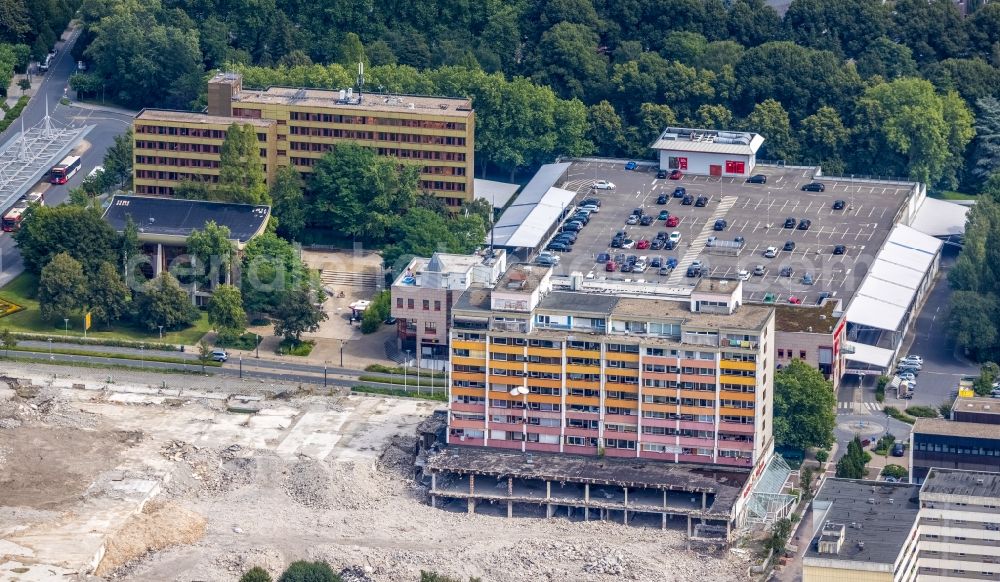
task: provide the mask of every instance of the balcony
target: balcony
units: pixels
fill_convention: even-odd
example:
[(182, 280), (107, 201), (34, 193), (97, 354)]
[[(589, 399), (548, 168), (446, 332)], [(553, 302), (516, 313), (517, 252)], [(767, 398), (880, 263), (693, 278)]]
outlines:
[(719, 340), (717, 335), (708, 335), (688, 333), (682, 333), (682, 343), (687, 344), (694, 345), (709, 346), (714, 347), (719, 345)]
[(744, 435), (753, 435), (755, 432), (755, 425), (753, 424), (734, 423), (722, 421), (719, 424), (718, 428), (719, 432), (725, 432)]
[(529, 329), (529, 326), (527, 322), (493, 322), (491, 329), (494, 331), (510, 332), (523, 333), (527, 333)]
[(745, 340), (741, 338), (731, 337), (724, 337), (721, 341), (721, 346), (756, 350), (758, 346), (758, 340)]

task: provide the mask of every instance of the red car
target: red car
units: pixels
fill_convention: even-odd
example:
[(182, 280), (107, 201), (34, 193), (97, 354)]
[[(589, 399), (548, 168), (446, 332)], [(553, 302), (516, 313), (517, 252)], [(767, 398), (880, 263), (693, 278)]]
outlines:
[(608, 272), (615, 272), (617, 269), (617, 264), (616, 262), (612, 260), (613, 261), (608, 261), (605, 266), (605, 270)]
[(640, 239), (636, 245), (636, 248), (640, 250), (648, 249), (650, 246), (650, 241), (646, 239)]
[(795, 296), (791, 296), (788, 300), (790, 304), (793, 304), (798, 305), (802, 303), (801, 299)]
[(678, 226), (680, 220), (678, 216), (672, 215), (667, 218), (666, 223), (666, 227), (674, 227)]
[(682, 178), (684, 173), (680, 170), (676, 169), (670, 172), (669, 179), (672, 180), (678, 180)]

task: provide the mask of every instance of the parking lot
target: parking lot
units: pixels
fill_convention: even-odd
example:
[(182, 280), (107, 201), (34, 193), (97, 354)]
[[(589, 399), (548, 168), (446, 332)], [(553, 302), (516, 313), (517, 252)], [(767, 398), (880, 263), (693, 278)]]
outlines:
[[(812, 169), (759, 166), (754, 171), (767, 176), (767, 184), (751, 184), (737, 178), (684, 175), (680, 180), (656, 179), (656, 167), (645, 165), (628, 172), (623, 163), (575, 162), (561, 187), (577, 192), (577, 201), (592, 197), (602, 200), (600, 212), (592, 215), (590, 223), (580, 231), (571, 251), (563, 253), (555, 274), (566, 275), (579, 270), (591, 279), (626, 280), (693, 286), (697, 279), (685, 276), (688, 268), (696, 259), (703, 263), (702, 276), (736, 278), (742, 269), (752, 273), (757, 265), (764, 266), (764, 276), (752, 276), (744, 284), (744, 298), (750, 301), (788, 302), (792, 298), (805, 304), (816, 303), (823, 292), (847, 302), (862, 280), (893, 225), (898, 212), (912, 190), (907, 184), (819, 179), (825, 186), (825, 192), (801, 192), (801, 186), (813, 181)], [(663, 276), (651, 268), (642, 273), (609, 272), (597, 258), (602, 253), (677, 259), (677, 267)], [(654, 240), (658, 232), (680, 232), (680, 242), (674, 250), (629, 249), (609, 248), (613, 236), (622, 229), (631, 241)], [(667, 227), (662, 219), (648, 226), (626, 225), (626, 220), (635, 207), (655, 217), (664, 209), (680, 219), (677, 227)], [(681, 199), (670, 196), (678, 186), (694, 197), (708, 197), (706, 206), (683, 205)], [(706, 245), (712, 235), (720, 242), (742, 237), (746, 240), (736, 248)], [(783, 227), (788, 218), (812, 221), (807, 230)], [(615, 184), (614, 190), (591, 190), (595, 180), (607, 180)], [(717, 218), (728, 222), (723, 232), (712, 230)], [(765, 258), (764, 252), (770, 245), (779, 250), (774, 258)], [(834, 255), (835, 245), (844, 245), (844, 254)], [(844, 200), (844, 209), (833, 209), (836, 200)], [(656, 204), (660, 194), (667, 194), (666, 204)], [(781, 276), (782, 268), (791, 268), (791, 277)], [(813, 284), (802, 283), (805, 274), (811, 275)], [(789, 240), (795, 244), (792, 251), (783, 250)]]

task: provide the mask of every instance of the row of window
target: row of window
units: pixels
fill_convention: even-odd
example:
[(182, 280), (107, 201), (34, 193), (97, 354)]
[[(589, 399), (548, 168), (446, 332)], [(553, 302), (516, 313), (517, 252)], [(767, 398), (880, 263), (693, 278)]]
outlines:
[(202, 159), (192, 158), (183, 158), (135, 155), (135, 164), (146, 164), (164, 166), (194, 167), (213, 168), (219, 168), (220, 164), (219, 160)]
[(467, 143), (465, 137), (385, 132), (329, 128), (290, 126), (288, 131), (291, 135), (367, 141), (385, 141), (397, 143), (407, 143), (440, 145), (449, 146), (463, 146)]
[[(421, 303), (422, 310), (427, 311), (431, 309), (431, 300), (424, 299)], [(440, 300), (433, 300), (433, 311), (441, 311), (442, 303)], [(415, 309), (415, 300), (411, 298), (406, 300), (406, 309)], [(396, 308), (403, 308), (404, 302), (403, 298), (398, 297), (396, 300)]]
[[(787, 352), (787, 358), (793, 358), (795, 357), (794, 353), (792, 349), (777, 349), (777, 358), (785, 358)], [(798, 359), (805, 360), (807, 357), (807, 350), (799, 350)]]
[[(291, 111), (288, 118), (292, 121), (304, 121), (345, 124), (368, 125), (380, 125), (429, 129), (465, 131), (466, 127), (466, 122), (447, 122), (418, 119), (405, 119), (390, 117), (380, 117), (356, 115), (332, 114), (324, 114), (320, 113)], [(233, 108), (233, 116), (238, 117), (261, 118), (261, 110), (249, 108)]]

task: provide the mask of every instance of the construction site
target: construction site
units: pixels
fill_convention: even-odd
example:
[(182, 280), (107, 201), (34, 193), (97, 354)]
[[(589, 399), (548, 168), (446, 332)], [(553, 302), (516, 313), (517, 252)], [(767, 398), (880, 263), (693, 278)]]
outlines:
[(621, 516), (587, 510), (588, 521), (507, 515), (507, 510), (467, 512), (466, 503), (431, 506), (431, 487), (414, 479), (418, 426), (444, 404), (420, 400), (358, 395), (315, 387), (189, 375), (77, 369), (39, 364), (4, 365), (0, 387), (0, 580), (17, 582), (119, 580), (235, 581), (252, 566), (262, 566), (276, 577), (292, 560), (325, 560), (347, 581), (416, 581), (423, 570), (464, 579), (519, 581), (556, 580), (748, 580), (749, 551), (709, 545), (691, 546), (683, 526), (662, 529), (659, 518), (623, 526)]

